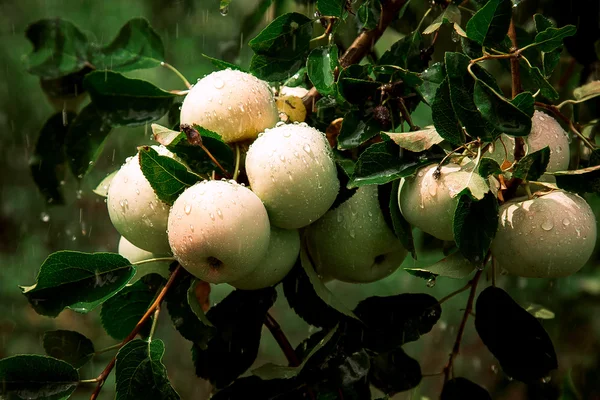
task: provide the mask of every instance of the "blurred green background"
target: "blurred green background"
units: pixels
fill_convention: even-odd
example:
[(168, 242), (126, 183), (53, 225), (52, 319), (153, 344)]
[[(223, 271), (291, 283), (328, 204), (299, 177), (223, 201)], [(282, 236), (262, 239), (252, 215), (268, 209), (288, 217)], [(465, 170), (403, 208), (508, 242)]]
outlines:
[[(26, 73), (20, 58), (32, 49), (24, 34), (28, 24), (39, 19), (59, 17), (70, 20), (102, 44), (109, 43), (127, 19), (139, 16), (147, 18), (163, 39), (168, 62), (175, 66), (192, 82), (213, 70), (201, 53), (246, 65), (252, 55), (246, 42), (278, 14), (293, 10), (313, 15), (315, 6), (303, 1), (277, 0), (252, 31), (241, 33), (242, 20), (256, 8), (257, 0), (234, 0), (226, 17), (220, 14), (218, 0), (2, 0), (0, 4), (0, 354), (0, 358), (20, 353), (43, 353), (41, 338), (44, 331), (54, 329), (77, 330), (90, 337), (98, 350), (116, 343), (102, 331), (98, 310), (84, 316), (67, 310), (55, 319), (37, 316), (20, 293), (18, 285), (32, 285), (40, 266), (49, 253), (63, 249), (86, 251), (116, 251), (119, 236), (110, 223), (104, 199), (91, 192), (104, 176), (118, 168), (126, 157), (135, 153), (136, 146), (151, 143), (149, 127), (113, 129), (96, 166), (80, 185), (70, 176), (63, 184), (66, 206), (54, 206), (45, 202), (31, 178), (28, 165), (40, 128), (55, 111), (42, 92), (38, 78)], [(475, 333), (470, 319), (460, 355), (455, 364), (456, 373), (471, 379), (491, 390), (495, 399), (558, 398), (565, 376), (569, 373), (584, 399), (600, 398), (599, 360), (600, 350), (600, 318), (594, 317), (599, 313), (600, 277), (595, 256), (581, 273), (562, 280), (520, 279), (501, 275), (499, 281), (524, 307), (534, 302), (555, 312), (556, 318), (544, 321), (558, 351), (560, 368), (548, 383), (529, 386), (508, 380)], [(447, 360), (466, 299), (466, 293), (444, 303), (442, 318), (430, 334), (406, 347), (407, 352), (420, 362), (424, 374), (438, 374)], [(162, 314), (156, 336), (166, 341), (165, 363), (174, 386), (184, 399), (206, 399), (210, 386), (195, 376), (189, 352), (191, 345), (174, 330), (165, 310)], [(395, 294), (405, 292), (426, 292), (440, 298), (466, 283), (440, 278), (433, 286), (400, 270), (387, 279), (368, 285), (329, 284), (333, 291), (351, 306), (367, 296)], [(294, 346), (314, 331), (293, 313), (281, 293), (272, 313)], [(418, 234), (419, 260), (406, 259), (404, 267), (425, 266), (443, 257), (439, 244)], [(168, 70), (159, 68), (127, 74), (149, 80), (165, 89), (183, 89), (181, 81)], [(399, 399), (436, 398), (441, 390), (442, 376), (424, 377), (420, 387), (395, 397)], [(268, 361), (283, 364), (285, 359), (268, 331), (264, 331), (257, 365)], [(113, 355), (109, 352), (98, 356), (82, 372), (83, 380), (96, 377)], [(403, 34), (391, 29), (376, 46), (379, 55)], [(428, 107), (420, 107), (414, 115), (415, 123), (422, 126), (432, 123)], [(223, 285), (213, 287), (211, 301), (216, 302), (232, 289)], [(100, 399), (114, 397), (114, 374), (104, 387)], [(442, 55), (444, 43), (452, 45), (450, 31), (443, 31), (444, 35), (434, 57)], [(83, 385), (75, 394), (75, 398), (88, 398), (93, 388)], [(356, 32), (356, 26), (349, 25), (343, 30), (349, 41)], [(418, 2), (410, 12), (420, 16), (426, 2)], [(576, 84), (580, 68), (576, 67), (571, 81)], [(566, 60), (558, 70), (559, 75), (569, 65)], [(489, 277), (481, 282), (481, 288), (489, 284)]]

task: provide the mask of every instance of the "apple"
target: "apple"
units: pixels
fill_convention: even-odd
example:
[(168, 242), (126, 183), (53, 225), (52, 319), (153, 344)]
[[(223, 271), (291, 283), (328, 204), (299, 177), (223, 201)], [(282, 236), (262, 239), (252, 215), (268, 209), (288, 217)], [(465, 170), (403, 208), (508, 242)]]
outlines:
[(583, 267), (592, 254), (596, 243), (597, 229), (596, 221), (593, 211), (586, 201), (578, 195), (560, 190), (556, 190), (532, 199), (518, 198), (507, 202), (500, 207), (499, 227), (491, 246), (491, 250), (499, 268), (512, 274), (525, 277), (548, 278), (564, 277), (573, 274)]
[(377, 281), (389, 275), (398, 269), (407, 254), (401, 243), (387, 225), (379, 205), (377, 185), (360, 187), (353, 196), (335, 209), (330, 211), (313, 224), (306, 228), (308, 251), (315, 265), (315, 269), (319, 275), (353, 283)]
[(298, 230), (289, 230), (277, 228), (272, 226), (271, 228), (269, 245), (267, 253), (256, 269), (249, 274), (238, 280), (228, 283), (238, 289), (249, 290), (254, 290), (272, 286), (278, 283), (287, 275), (294, 265), (298, 257), (300, 249), (300, 236)]
[(420, 169), (416, 175), (402, 180), (398, 196), (399, 207), (403, 216), (410, 224), (439, 239), (449, 241), (454, 240), (453, 227), (453, 217), (458, 201), (458, 194), (467, 187), (477, 186), (481, 188), (488, 187), (479, 174), (462, 169), (459, 165), (449, 163), (441, 167), (439, 178), (434, 177), (438, 164), (432, 164)]
[(185, 190), (173, 204), (168, 220), (168, 239), (174, 256), (187, 271), (201, 280), (211, 283), (233, 282), (252, 272), (266, 256), (270, 237), (270, 225), (266, 210), (261, 201), (251, 190), (233, 181), (202, 181)]
[[(161, 254), (170, 252), (166, 231), (169, 212), (169, 206), (159, 199), (148, 181), (143, 174), (140, 166), (139, 153), (127, 159), (125, 163), (115, 175), (108, 188), (107, 203), (109, 215), (113, 225), (119, 233), (135, 246), (152, 253)], [(159, 154), (173, 157), (172, 153), (163, 146), (152, 146)]]
[(247, 73), (236, 70), (227, 69), (211, 73), (194, 84), (181, 105), (180, 123), (191, 125), (196, 124), (219, 134), (225, 142), (233, 142), (256, 138), (260, 132), (272, 127), (280, 120), (273, 94), (267, 83)]
[(287, 229), (297, 229), (310, 224), (326, 213), (335, 200), (340, 186), (331, 149), (324, 134), (304, 123), (287, 125), (281, 124), (262, 133), (250, 147), (245, 160), (246, 173), (252, 190), (264, 203), (272, 225)]
[[(550, 157), (547, 169), (548, 172), (553, 172), (567, 170), (569, 165), (570, 158), (569, 143), (569, 138), (567, 134), (556, 120), (552, 117), (540, 111), (535, 110), (532, 120), (532, 128), (530, 134), (525, 138), (526, 150), (527, 154), (540, 150), (546, 146), (550, 146)], [(494, 143), (483, 156), (495, 159), (501, 166), (505, 159), (512, 163), (514, 160), (515, 138), (503, 134)], [(545, 180), (552, 180), (552, 176), (544, 176)]]
[[(173, 257), (170, 253), (161, 254), (155, 254), (142, 249), (132, 244), (125, 238), (121, 236), (118, 246), (118, 253), (133, 264), (137, 262), (157, 258)], [(136, 266), (136, 273), (130, 281), (129, 284), (133, 284), (143, 276), (154, 273), (158, 274), (168, 279), (170, 273), (169, 268), (171, 261), (164, 260), (166, 261), (155, 261), (141, 264)]]

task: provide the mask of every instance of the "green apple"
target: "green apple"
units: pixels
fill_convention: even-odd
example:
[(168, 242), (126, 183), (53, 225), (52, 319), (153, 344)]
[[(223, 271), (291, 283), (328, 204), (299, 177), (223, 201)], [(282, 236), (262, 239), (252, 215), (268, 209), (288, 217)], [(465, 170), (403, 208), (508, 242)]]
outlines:
[[(134, 245), (152, 253), (161, 254), (170, 252), (166, 231), (169, 211), (169, 206), (159, 199), (140, 168), (139, 153), (133, 157), (128, 158), (126, 162), (115, 175), (108, 188), (107, 203), (109, 215), (112, 223), (119, 233)], [(162, 155), (173, 156), (171, 152), (162, 146), (153, 146), (151, 147)]]
[(196, 124), (219, 134), (225, 142), (233, 142), (256, 138), (260, 132), (272, 127), (280, 120), (273, 94), (267, 83), (247, 73), (236, 70), (226, 69), (212, 73), (197, 81), (185, 98), (181, 107), (180, 120), (181, 124), (191, 125)]
[(491, 250), (499, 268), (512, 274), (525, 277), (548, 278), (564, 277), (573, 274), (583, 267), (592, 254), (596, 243), (597, 229), (596, 220), (591, 208), (585, 200), (578, 195), (560, 190), (556, 190), (532, 199), (518, 198), (507, 202), (500, 207), (499, 227), (491, 246)]
[(333, 203), (339, 190), (339, 182), (336, 168), (331, 149), (324, 134), (304, 123), (287, 125), (281, 124), (262, 133), (249, 149), (245, 161), (246, 172), (252, 189), (263, 202), (268, 212), (272, 226), (288, 229), (295, 229), (303, 227), (315, 221), (325, 214)]
[(270, 225), (266, 210), (261, 201), (251, 190), (232, 181), (202, 181), (187, 189), (179, 196), (173, 205), (168, 220), (168, 239), (175, 257), (186, 270), (198, 278), (210, 283), (231, 282), (241, 278), (254, 270), (267, 253), (270, 235)]
[[(156, 254), (149, 252), (131, 244), (128, 240), (121, 236), (118, 246), (118, 253), (122, 256), (129, 260), (132, 264), (141, 261), (158, 258), (172, 257), (171, 253), (160, 254)], [(171, 261), (166, 260), (164, 261), (155, 261), (141, 264), (136, 266), (136, 273), (128, 284), (134, 283), (142, 277), (149, 274), (156, 273), (168, 279), (170, 273), (169, 268)]]
[(246, 290), (254, 290), (272, 286), (280, 282), (288, 273), (292, 269), (299, 254), (300, 248), (300, 238), (298, 230), (289, 230), (277, 228), (272, 226), (271, 228), (269, 245), (267, 253), (256, 269), (249, 274), (240, 279), (228, 283), (236, 288)]
[(335, 209), (328, 212), (320, 219), (305, 229), (309, 253), (315, 265), (315, 269), (320, 276), (330, 277), (347, 282), (371, 282), (384, 278), (398, 269), (407, 254), (401, 243), (387, 225), (379, 205), (377, 186), (366, 186), (358, 189), (352, 197)]

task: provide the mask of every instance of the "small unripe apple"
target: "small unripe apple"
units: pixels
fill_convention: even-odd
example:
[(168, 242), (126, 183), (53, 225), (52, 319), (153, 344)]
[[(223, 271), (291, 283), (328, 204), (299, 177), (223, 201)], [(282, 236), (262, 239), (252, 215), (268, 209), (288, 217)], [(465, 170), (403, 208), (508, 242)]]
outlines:
[(315, 221), (326, 213), (335, 200), (339, 189), (339, 181), (331, 150), (324, 134), (304, 123), (299, 124), (279, 125), (262, 133), (249, 149), (245, 163), (247, 175), (253, 192), (264, 202), (272, 225), (287, 229), (301, 228)]
[(249, 274), (237, 280), (228, 283), (236, 288), (246, 290), (255, 290), (265, 288), (277, 284), (287, 275), (294, 265), (298, 257), (300, 249), (300, 238), (298, 230), (289, 230), (277, 228), (272, 226), (271, 228), (269, 245), (266, 256), (259, 263), (257, 268)]
[(232, 282), (252, 272), (267, 253), (270, 235), (270, 227), (267, 213), (260, 199), (249, 189), (232, 181), (202, 181), (187, 189), (179, 196), (173, 205), (168, 221), (168, 237), (174, 256), (187, 271), (198, 278), (210, 283)]
[[(128, 240), (121, 236), (118, 246), (118, 253), (122, 256), (129, 260), (132, 264), (141, 261), (157, 258), (171, 257), (171, 254), (167, 253), (163, 254), (157, 254), (149, 252), (131, 244)], [(169, 271), (170, 261), (153, 261), (136, 266), (136, 273), (130, 281), (129, 284), (133, 284), (142, 277), (149, 274), (155, 273), (167, 278), (169, 277)]]
[(384, 219), (378, 200), (378, 191), (377, 186), (366, 186), (359, 188), (353, 196), (335, 209), (330, 211), (317, 221), (306, 229), (306, 234), (309, 252), (315, 264), (315, 268), (319, 275), (333, 278), (347, 282), (371, 282), (384, 278), (398, 269), (407, 254), (401, 243), (390, 229)]
[[(570, 156), (568, 135), (554, 118), (540, 111), (535, 110), (532, 120), (532, 128), (530, 133), (525, 139), (526, 151), (527, 155), (548, 146), (550, 149), (550, 157), (547, 168), (547, 172), (553, 172), (567, 170), (569, 165)], [(501, 165), (505, 159), (512, 163), (514, 160), (515, 138), (502, 134), (500, 138), (496, 140), (484, 157), (488, 157), (493, 159)], [(545, 180), (552, 179), (549, 175)]]
[(227, 69), (211, 73), (194, 84), (184, 100), (181, 108), (180, 123), (191, 125), (196, 124), (219, 134), (225, 142), (233, 142), (256, 138), (260, 132), (272, 127), (279, 121), (278, 110), (271, 90), (266, 82), (262, 81), (250, 74), (236, 70)]
[[(401, 184), (398, 196), (399, 207), (403, 216), (410, 224), (439, 239), (449, 241), (454, 240), (453, 227), (453, 217), (458, 201), (458, 194), (466, 187), (468, 182), (483, 181), (480, 175), (462, 169), (457, 164), (449, 164), (442, 166), (440, 175), (436, 178), (435, 174), (438, 164), (432, 164), (419, 170), (416, 176), (404, 179)], [(484, 186), (485, 182), (478, 185)]]
[(597, 231), (595, 218), (591, 208), (584, 199), (575, 194), (557, 190), (532, 199), (520, 198), (509, 201), (500, 207), (499, 227), (491, 246), (491, 250), (499, 268), (503, 269), (512, 274), (525, 277), (552, 278), (568, 276), (578, 271), (589, 259), (595, 247)]
[[(139, 153), (129, 158), (116, 174), (110, 183), (107, 198), (107, 204), (111, 222), (119, 233), (134, 245), (150, 252), (160, 254), (170, 252), (166, 231), (169, 211), (169, 206), (159, 199), (148, 181), (143, 174), (140, 166)], [(162, 146), (153, 146), (151, 147), (162, 155), (172, 156), (174, 155)]]

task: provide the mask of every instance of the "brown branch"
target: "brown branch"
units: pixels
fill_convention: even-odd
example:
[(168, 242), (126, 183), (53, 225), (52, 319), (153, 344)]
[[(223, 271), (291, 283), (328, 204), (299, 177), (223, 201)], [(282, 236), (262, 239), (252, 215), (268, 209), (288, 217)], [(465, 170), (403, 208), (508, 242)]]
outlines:
[[(521, 84), (519, 66), (519, 57), (512, 57), (510, 59), (512, 86), (512, 97), (515, 97), (522, 91)], [(514, 53), (518, 51), (517, 35), (513, 19), (512, 18), (509, 26), (508, 35), (511, 40), (512, 45), (511, 49), (511, 53)]]
[(457, 356), (459, 352), (462, 339), (466, 326), (467, 320), (471, 314), (475, 297), (478, 282), (482, 274), (483, 270), (477, 270), (476, 274), (470, 282), (471, 288), (463, 316), (451, 354), (450, 354), (448, 362), (444, 368), (443, 372), (444, 374), (444, 383), (448, 382), (453, 365), (454, 360)]
[(289, 366), (295, 367), (301, 364), (292, 346), (276, 320), (267, 312), (264, 324), (269, 330), (288, 360)]
[[(360, 62), (365, 56), (371, 52), (375, 44), (379, 39), (398, 13), (402, 7), (406, 2), (406, 0), (388, 0), (382, 6), (382, 10), (380, 20), (376, 28), (362, 32), (354, 41), (339, 59), (340, 64), (343, 69), (351, 65)], [(312, 112), (316, 101), (320, 96), (316, 88), (312, 87), (303, 99), (303, 101), (308, 113)]]
[[(146, 312), (138, 322), (135, 327), (131, 332), (121, 343), (121, 347), (125, 345), (136, 337), (139, 332), (147, 321), (155, 312), (157, 310), (168, 291), (173, 284), (182, 266), (178, 265), (169, 278), (169, 279), (158, 295), (155, 300)], [(89, 400), (96, 400), (104, 383), (114, 367), (116, 362), (116, 354), (111, 361), (96, 379), (98, 383)]]

